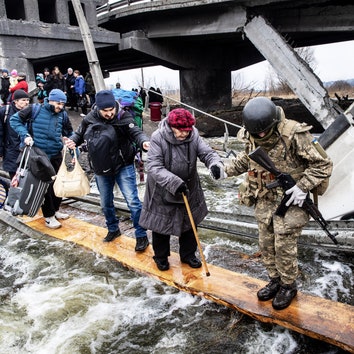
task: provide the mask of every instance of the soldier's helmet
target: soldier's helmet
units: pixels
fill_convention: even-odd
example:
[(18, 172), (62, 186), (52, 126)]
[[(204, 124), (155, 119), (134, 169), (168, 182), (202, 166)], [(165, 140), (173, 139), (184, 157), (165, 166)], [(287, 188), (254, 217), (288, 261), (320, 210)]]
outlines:
[(274, 103), (269, 99), (265, 97), (257, 97), (250, 100), (245, 106), (242, 113), (243, 118), (243, 122), (246, 129), (250, 134), (255, 135), (259, 134), (259, 133), (268, 131), (276, 125), (280, 120), (280, 115), (279, 111)]

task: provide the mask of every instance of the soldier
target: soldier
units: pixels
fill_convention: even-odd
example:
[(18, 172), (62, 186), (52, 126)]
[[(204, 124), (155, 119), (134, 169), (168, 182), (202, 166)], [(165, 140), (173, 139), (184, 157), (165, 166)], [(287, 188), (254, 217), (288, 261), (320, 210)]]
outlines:
[[(270, 99), (263, 97), (258, 97), (249, 101), (245, 106), (243, 112), (243, 119), (244, 127), (238, 132), (238, 138), (245, 142), (245, 150), (236, 156), (225, 169), (228, 176), (237, 175), (247, 172), (245, 181), (240, 187), (240, 203), (249, 206), (255, 205), (255, 216), (258, 223), (259, 233), (259, 244), (262, 255), (262, 259), (271, 281), (256, 293), (261, 302), (273, 299), (272, 304), (274, 309), (279, 310), (288, 307), (297, 293), (296, 279), (298, 275), (297, 246), (297, 239), (309, 219), (308, 213), (301, 207), (308, 193), (318, 186), (327, 182), (332, 170), (332, 162), (323, 151), (319, 152), (309, 131), (312, 127), (305, 124), (286, 119), (282, 108), (275, 105)], [(287, 204), (289, 208), (284, 217), (273, 215), (282, 200), (283, 192), (280, 187), (267, 189), (266, 185), (274, 179), (273, 175), (262, 167), (249, 159), (248, 154), (260, 145), (266, 151), (278, 170), (290, 174), (296, 181), (296, 185), (285, 192), (291, 196)]]

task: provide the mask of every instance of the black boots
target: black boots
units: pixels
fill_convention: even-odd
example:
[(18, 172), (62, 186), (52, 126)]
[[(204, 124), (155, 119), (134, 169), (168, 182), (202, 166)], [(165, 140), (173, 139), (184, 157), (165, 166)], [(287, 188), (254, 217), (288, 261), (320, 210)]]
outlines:
[(184, 263), (188, 264), (191, 268), (200, 268), (202, 265), (201, 261), (195, 256), (193, 256), (187, 259), (182, 259), (181, 262)]
[(103, 240), (103, 242), (109, 242), (113, 241), (113, 240), (121, 235), (120, 229), (118, 228), (119, 229), (113, 232), (109, 231), (106, 236)]
[(260, 301), (265, 301), (269, 300), (273, 298), (272, 305), (274, 309), (279, 310), (287, 308), (290, 304), (292, 300), (297, 294), (297, 290), (296, 281), (291, 284), (284, 284), (281, 282), (279, 277), (275, 278), (271, 278), (271, 281), (264, 287), (257, 292), (257, 296)]
[(169, 268), (169, 263), (167, 258), (159, 258), (154, 256), (153, 258), (156, 264), (158, 269), (161, 271), (167, 271)]
[(280, 288), (280, 278), (278, 277), (274, 278), (271, 278), (270, 282), (264, 287), (257, 292), (257, 296), (260, 301), (266, 301), (271, 299), (274, 298)]
[(287, 285), (289, 284), (281, 284), (280, 289), (273, 300), (272, 305), (274, 309), (279, 310), (287, 308), (290, 304), (293, 298), (296, 296), (297, 292), (297, 287), (295, 281), (294, 283)]
[(142, 237), (136, 238), (136, 242), (135, 251), (137, 252), (141, 252), (145, 250), (148, 246), (149, 244), (148, 237), (144, 236), (146, 237)]

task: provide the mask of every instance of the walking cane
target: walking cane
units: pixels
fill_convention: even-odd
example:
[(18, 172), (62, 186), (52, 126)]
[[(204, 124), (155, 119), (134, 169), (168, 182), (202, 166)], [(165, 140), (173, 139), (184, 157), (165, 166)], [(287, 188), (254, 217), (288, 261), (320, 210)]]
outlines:
[(182, 193), (183, 198), (189, 217), (193, 230), (194, 234), (198, 247), (199, 251), (202, 261), (203, 266), (206, 272), (206, 276), (210, 276), (210, 272), (208, 270), (207, 264), (205, 259), (198, 235), (197, 231), (193, 218), (190, 208), (188, 200), (186, 195), (184, 194), (186, 193)]

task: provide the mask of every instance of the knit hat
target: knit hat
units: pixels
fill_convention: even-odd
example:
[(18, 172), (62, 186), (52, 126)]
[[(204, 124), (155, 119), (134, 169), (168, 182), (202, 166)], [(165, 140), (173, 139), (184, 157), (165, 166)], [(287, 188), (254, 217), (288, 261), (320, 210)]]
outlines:
[(13, 75), (17, 76), (17, 71), (18, 70), (14, 69), (11, 71), (11, 75)]
[(95, 99), (96, 105), (99, 110), (103, 110), (103, 109), (112, 107), (116, 107), (116, 102), (113, 94), (112, 91), (108, 90), (104, 90), (100, 91), (96, 94)]
[(178, 108), (173, 110), (168, 114), (168, 120), (167, 118), (168, 123), (170, 126), (182, 131), (191, 131), (193, 126), (196, 122), (194, 117), (193, 116), (188, 110), (182, 108)]
[(9, 71), (8, 70), (4, 68), (3, 70), (2, 68), (2, 72), (6, 72), (8, 75)]
[(66, 103), (67, 102), (67, 98), (65, 94), (62, 90), (58, 89), (53, 89), (52, 91), (51, 89), (48, 99), (49, 101), (53, 101)]
[(13, 100), (16, 100), (24, 98), (29, 98), (29, 95), (23, 90), (21, 89), (19, 89), (15, 91), (13, 96)]

